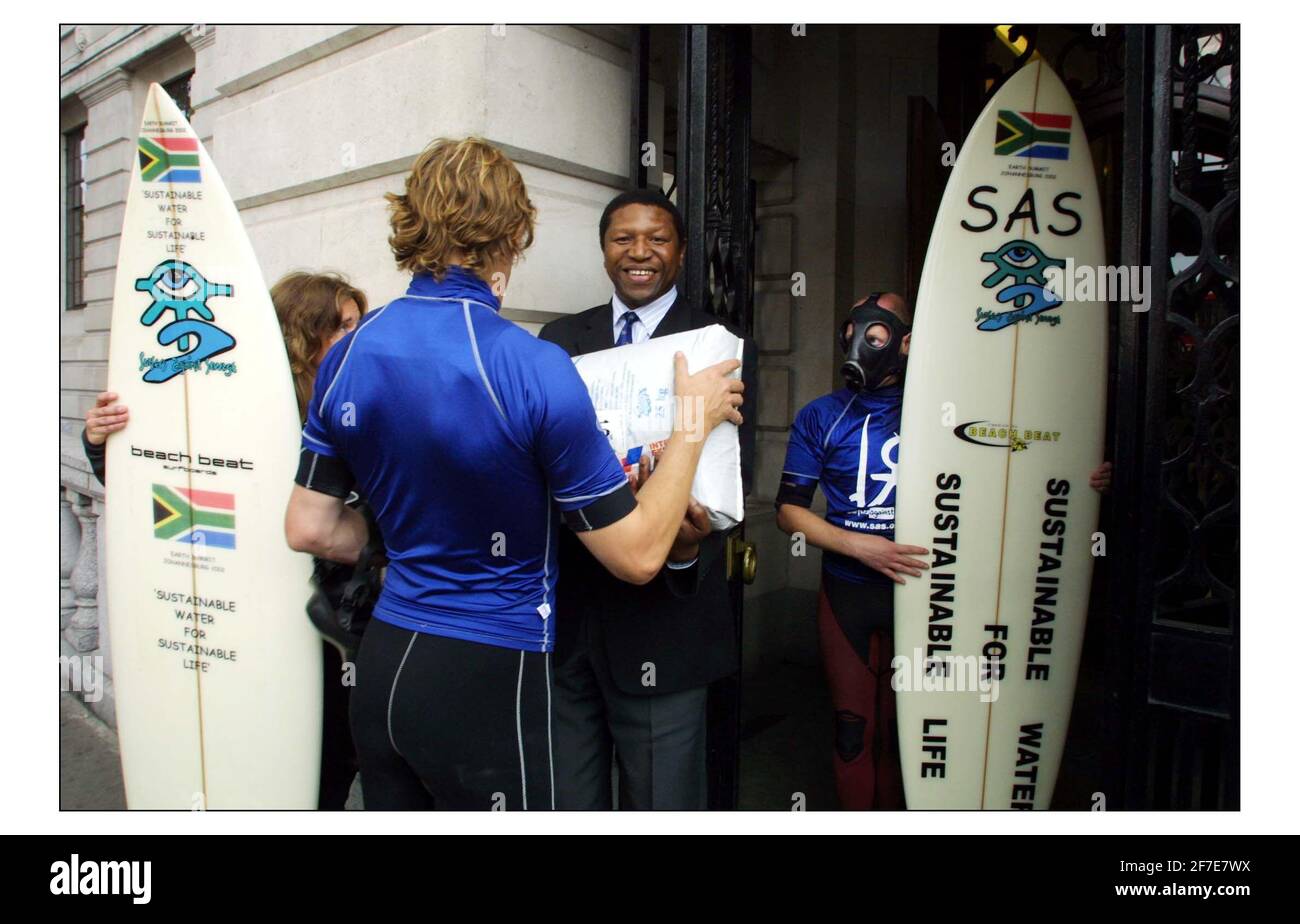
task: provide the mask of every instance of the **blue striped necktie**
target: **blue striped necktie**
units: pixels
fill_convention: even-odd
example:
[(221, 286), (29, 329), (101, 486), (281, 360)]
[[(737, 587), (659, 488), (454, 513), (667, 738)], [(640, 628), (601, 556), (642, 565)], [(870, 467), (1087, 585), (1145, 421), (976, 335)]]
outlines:
[(634, 324), (640, 319), (635, 311), (626, 311), (621, 318), (623, 326), (616, 341), (615, 346), (627, 345), (633, 342), (632, 332)]

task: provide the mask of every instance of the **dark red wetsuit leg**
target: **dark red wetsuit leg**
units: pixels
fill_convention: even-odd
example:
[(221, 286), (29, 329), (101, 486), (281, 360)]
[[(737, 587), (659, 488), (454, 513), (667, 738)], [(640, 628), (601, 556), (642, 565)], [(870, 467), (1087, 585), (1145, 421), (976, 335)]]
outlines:
[(890, 683), (893, 650), (892, 633), (878, 631), (871, 634), (869, 662), (864, 662), (842, 631), (824, 591), (819, 594), (818, 620), (819, 642), (835, 715), (835, 739), (832, 754), (840, 806), (845, 810), (900, 809), (903, 805), (897, 738), (894, 694)]

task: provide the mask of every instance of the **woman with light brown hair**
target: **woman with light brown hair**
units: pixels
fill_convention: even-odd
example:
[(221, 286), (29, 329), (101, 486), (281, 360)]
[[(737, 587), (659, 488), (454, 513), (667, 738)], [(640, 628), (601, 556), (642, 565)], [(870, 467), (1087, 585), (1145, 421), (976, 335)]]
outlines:
[(733, 359), (689, 376), (684, 356), (677, 356), (676, 395), (698, 409), (696, 432), (674, 432), (652, 478), (635, 495), (598, 422), (585, 386), (564, 349), (534, 337), (499, 314), (513, 265), (533, 240), (535, 212), (519, 171), (504, 153), (482, 139), (438, 140), (418, 157), (401, 194), (390, 194), (390, 244), (398, 266), (413, 274), (407, 293), (379, 309), (324, 358), (308, 410), (298, 475), (285, 518), (290, 546), (337, 561), (354, 562), (368, 538), (367, 525), (341, 501), (353, 484), (369, 499), (387, 544), (388, 572), (359, 653), (351, 714), (366, 808), (533, 809), (554, 807), (550, 693), (559, 522), (563, 521), (607, 568), (623, 579), (645, 584), (661, 570), (682, 521), (704, 438), (723, 419), (739, 423), (740, 381), (725, 377), (741, 364)]
[[(315, 557), (313, 579), (318, 592), (307, 608), (316, 626), (327, 640), (323, 644), (323, 715), (320, 789), (318, 808), (343, 810), (359, 766), (349, 724), (351, 685), (345, 685), (344, 667), (354, 659), (365, 614), (349, 614), (349, 631), (344, 631), (335, 618), (346, 586), (354, 577), (353, 567)], [(318, 369), (332, 346), (357, 327), (368, 308), (366, 295), (338, 272), (290, 272), (275, 282), (270, 291), (285, 343), (301, 420), (305, 421)], [(364, 501), (356, 495), (349, 498), (350, 505), (359, 510)]]
[(298, 271), (286, 274), (272, 286), (270, 293), (279, 320), (294, 381), (300, 420), (304, 421), (317, 370), (331, 346), (356, 327), (368, 309), (365, 293), (349, 284), (344, 276), (332, 272), (312, 273)]

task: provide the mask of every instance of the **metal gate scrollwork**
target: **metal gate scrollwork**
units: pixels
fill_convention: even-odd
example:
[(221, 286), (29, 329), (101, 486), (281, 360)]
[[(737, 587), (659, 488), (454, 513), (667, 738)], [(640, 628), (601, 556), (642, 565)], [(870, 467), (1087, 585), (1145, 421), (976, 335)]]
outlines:
[(1111, 629), (1117, 634), (1110, 674), (1117, 699), (1112, 715), (1126, 717), (1112, 779), (1120, 789), (1122, 807), (1153, 809), (1234, 809), (1239, 806), (1240, 552), (1239, 339), (1240, 297), (1239, 188), (1239, 28), (1235, 26), (1131, 26), (1126, 54), (1131, 82), (1126, 112), (1126, 203), (1124, 261), (1152, 268), (1147, 312), (1120, 318), (1119, 399), (1129, 405), (1117, 425), (1117, 448), (1135, 460), (1117, 459), (1116, 503), (1130, 512), (1116, 514), (1128, 561), (1113, 568)]

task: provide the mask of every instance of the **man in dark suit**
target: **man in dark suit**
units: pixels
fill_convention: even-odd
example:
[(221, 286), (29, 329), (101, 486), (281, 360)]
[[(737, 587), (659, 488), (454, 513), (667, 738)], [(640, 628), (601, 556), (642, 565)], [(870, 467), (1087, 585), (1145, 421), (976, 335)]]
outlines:
[[(611, 809), (611, 759), (617, 753), (621, 809), (704, 809), (707, 797), (705, 726), (708, 684), (738, 670), (739, 652), (726, 577), (725, 534), (710, 531), (707, 513), (692, 502), (664, 569), (648, 585), (636, 586), (616, 580), (571, 536), (561, 534), (555, 657), (555, 781), (558, 809)], [(676, 282), (684, 260), (685, 226), (675, 205), (657, 190), (622, 193), (606, 206), (599, 228), (605, 268), (615, 290), (609, 302), (547, 324), (539, 336), (562, 347), (573, 356), (725, 322), (678, 297)], [(740, 442), (745, 493), (751, 484), (756, 424), (756, 351), (752, 340), (745, 339), (742, 372), (745, 387)]]

